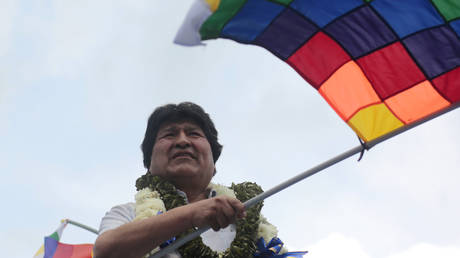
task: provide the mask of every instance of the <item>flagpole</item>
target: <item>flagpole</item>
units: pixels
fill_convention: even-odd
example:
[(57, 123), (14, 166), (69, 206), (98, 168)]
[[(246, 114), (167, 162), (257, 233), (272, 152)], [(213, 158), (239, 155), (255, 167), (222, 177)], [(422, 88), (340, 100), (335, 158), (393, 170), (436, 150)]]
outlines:
[(77, 226), (91, 232), (96, 234), (97, 235), (98, 235), (98, 231), (97, 230), (93, 228), (80, 223), (69, 219), (65, 219), (66, 222), (73, 225)]
[[(343, 153), (293, 177), (282, 183), (258, 195), (244, 203), (245, 208), (249, 208), (261, 201), (295, 184), (327, 168), (352, 156), (365, 150), (368, 150), (374, 146), (406, 131), (414, 127), (422, 124), (457, 108), (460, 107), (460, 101), (443, 110), (437, 112), (427, 117), (409, 125), (404, 126), (373, 140), (355, 147)], [(183, 237), (149, 257), (150, 258), (159, 258), (175, 250), (210, 229), (210, 226), (199, 229)]]

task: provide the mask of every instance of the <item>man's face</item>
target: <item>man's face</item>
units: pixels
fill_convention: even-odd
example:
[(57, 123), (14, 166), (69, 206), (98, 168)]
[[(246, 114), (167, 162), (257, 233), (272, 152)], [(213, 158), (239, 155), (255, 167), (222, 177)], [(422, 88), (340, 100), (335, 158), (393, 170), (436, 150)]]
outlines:
[(175, 182), (186, 179), (193, 180), (189, 183), (198, 184), (203, 187), (208, 185), (214, 173), (215, 168), (211, 148), (209, 143), (202, 129), (195, 123), (191, 121), (184, 121), (180, 122), (167, 122), (161, 125), (157, 134), (155, 144), (153, 148), (151, 159), (150, 171), (153, 175), (157, 175)]

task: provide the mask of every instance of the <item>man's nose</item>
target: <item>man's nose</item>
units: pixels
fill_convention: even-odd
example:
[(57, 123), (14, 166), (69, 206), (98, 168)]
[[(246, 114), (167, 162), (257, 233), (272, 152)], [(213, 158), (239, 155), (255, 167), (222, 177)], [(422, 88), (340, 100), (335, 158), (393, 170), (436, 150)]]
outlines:
[(177, 136), (176, 141), (176, 146), (181, 147), (186, 147), (190, 146), (190, 140), (185, 132), (181, 131)]

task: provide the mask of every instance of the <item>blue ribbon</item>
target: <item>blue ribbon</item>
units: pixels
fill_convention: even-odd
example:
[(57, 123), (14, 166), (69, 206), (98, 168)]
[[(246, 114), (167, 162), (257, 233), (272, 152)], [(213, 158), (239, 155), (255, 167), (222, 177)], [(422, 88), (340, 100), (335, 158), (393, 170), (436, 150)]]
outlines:
[[(161, 244), (160, 245), (160, 249), (162, 249), (173, 243), (176, 239), (176, 237), (172, 237), (172, 238), (168, 240)], [(161, 210), (159, 211), (158, 211), (157, 215), (159, 215), (163, 213)]]
[(254, 255), (254, 257), (263, 258), (273, 257), (282, 258), (302, 258), (304, 254), (308, 253), (306, 252), (308, 251), (296, 252), (288, 252), (283, 254), (279, 254), (284, 244), (280, 239), (276, 237), (272, 238), (268, 244), (266, 242), (262, 236), (257, 242), (256, 245), (258, 249)]
[(160, 249), (162, 249), (173, 243), (176, 239), (176, 237), (172, 237), (172, 238), (166, 241), (160, 245)]

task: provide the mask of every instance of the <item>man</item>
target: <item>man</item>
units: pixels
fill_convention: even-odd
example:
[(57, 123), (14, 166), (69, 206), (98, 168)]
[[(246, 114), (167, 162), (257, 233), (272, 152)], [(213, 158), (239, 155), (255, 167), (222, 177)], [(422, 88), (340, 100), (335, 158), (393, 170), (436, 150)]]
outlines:
[[(163, 213), (146, 219), (133, 221), (136, 215), (134, 203), (116, 206), (102, 219), (98, 237), (95, 244), (94, 253), (96, 258), (119, 257), (125, 258), (130, 257), (139, 258), (166, 241), (194, 227), (210, 226), (216, 231), (225, 228), (237, 219), (245, 217), (245, 209), (242, 203), (237, 199), (224, 196), (212, 198), (208, 186), (216, 170), (215, 163), (220, 155), (222, 147), (217, 141), (217, 132), (212, 121), (209, 116), (200, 106), (187, 102), (176, 105), (172, 104), (159, 107), (150, 116), (144, 140), (141, 147), (144, 155), (144, 165), (152, 175), (158, 176), (170, 182), (185, 195), (188, 204), (167, 211)], [(168, 257), (181, 257), (176, 252), (168, 255)], [(223, 231), (224, 238), (229, 236), (228, 232)]]

